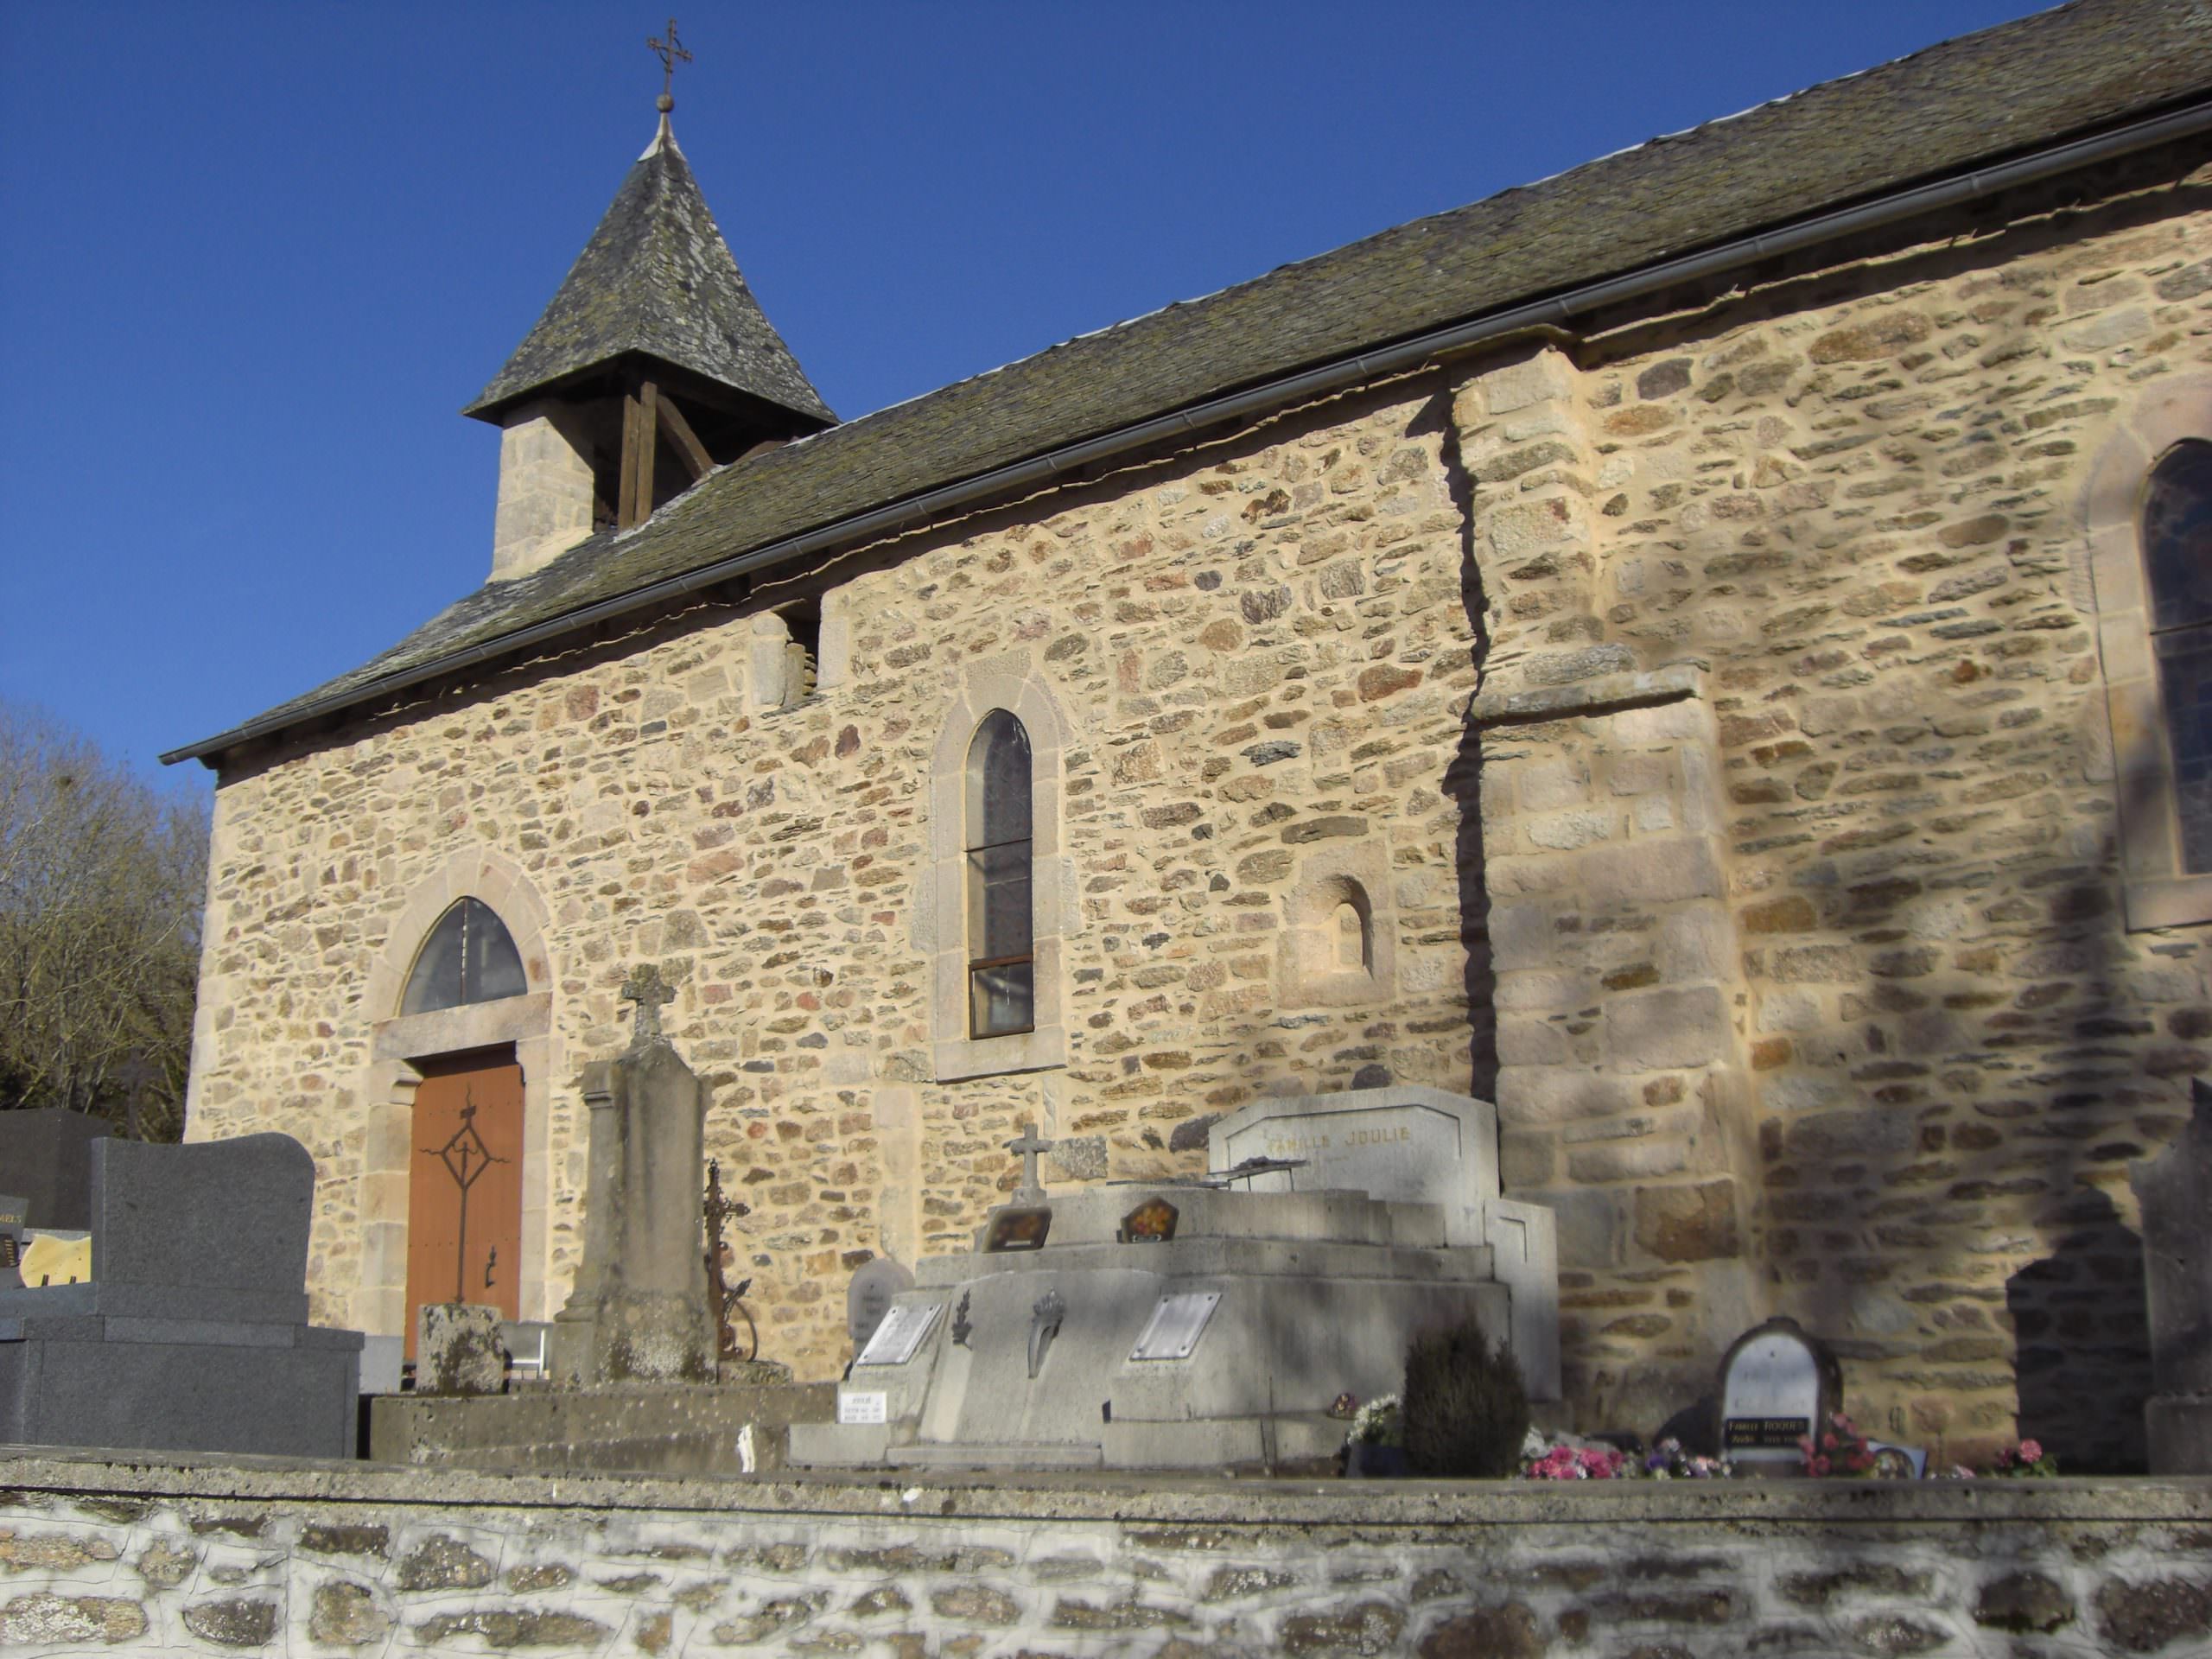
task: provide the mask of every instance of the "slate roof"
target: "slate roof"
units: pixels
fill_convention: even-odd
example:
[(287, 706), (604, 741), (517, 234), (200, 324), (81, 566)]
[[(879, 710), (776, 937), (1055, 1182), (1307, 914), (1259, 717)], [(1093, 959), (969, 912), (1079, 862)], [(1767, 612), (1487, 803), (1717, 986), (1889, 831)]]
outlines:
[(239, 728), (165, 757), (213, 756), (242, 736), (374, 696), (380, 684), (663, 581), (1052, 449), (1375, 346), (1999, 160), (2171, 107), (2212, 90), (2212, 4), (2206, 0), (2075, 0), (2075, 3), (1999, 26), (1372, 237), (1201, 299), (1183, 302), (718, 470), (634, 530), (600, 533), (524, 579), (478, 588), (377, 658)]
[(754, 300), (664, 118), (653, 143), (634, 164), (594, 232), (545, 310), (503, 368), (464, 413), (488, 420), (530, 393), (588, 372), (629, 353), (645, 353), (823, 423), (836, 419)]

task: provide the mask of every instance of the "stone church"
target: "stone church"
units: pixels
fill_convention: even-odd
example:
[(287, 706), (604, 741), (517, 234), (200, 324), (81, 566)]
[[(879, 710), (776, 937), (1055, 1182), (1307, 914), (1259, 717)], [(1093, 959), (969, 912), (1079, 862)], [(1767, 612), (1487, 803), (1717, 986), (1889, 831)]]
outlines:
[(625, 976), (650, 963), (677, 987), (664, 1023), (711, 1089), (706, 1144), (748, 1215), (733, 1229), (767, 1353), (818, 1379), (845, 1363), (845, 1284), (861, 1263), (954, 1249), (1016, 1179), (1004, 1142), (1036, 1119), (1053, 1185), (1199, 1172), (1210, 1121), (1258, 1096), (1417, 1082), (1496, 1101), (1505, 1192), (1557, 1213), (1568, 1397), (1580, 1424), (1651, 1427), (1708, 1388), (1717, 1355), (1750, 1322), (1787, 1312), (1835, 1343), (1862, 1421), (1961, 1457), (2020, 1428), (2083, 1467), (2138, 1463), (2147, 1359), (2130, 1167), (2177, 1133), (2212, 1023), (2212, 11), (2185, 0), (2079, 0), (1267, 274), (856, 420), (836, 420), (742, 279), (665, 120), (543, 315), (467, 412), (503, 431), (494, 544), (484, 582), (358, 670), (183, 750), (218, 777), (189, 1135), (289, 1131), (317, 1160), (315, 1318), (389, 1334), (452, 1294), (543, 1319), (562, 1306), (578, 1255), (586, 1065), (626, 1041)]

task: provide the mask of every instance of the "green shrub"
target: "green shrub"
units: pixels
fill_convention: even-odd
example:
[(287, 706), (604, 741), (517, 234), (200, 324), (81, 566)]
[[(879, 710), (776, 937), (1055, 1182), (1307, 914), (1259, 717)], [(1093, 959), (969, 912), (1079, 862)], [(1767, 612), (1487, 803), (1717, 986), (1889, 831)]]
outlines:
[(1531, 1421), (1526, 1389), (1515, 1358), (1502, 1343), (1494, 1348), (1471, 1318), (1456, 1325), (1421, 1332), (1413, 1338), (1407, 1354), (1402, 1408), (1408, 1460), (1414, 1472), (1440, 1476), (1497, 1478), (1517, 1473), (1522, 1442)]

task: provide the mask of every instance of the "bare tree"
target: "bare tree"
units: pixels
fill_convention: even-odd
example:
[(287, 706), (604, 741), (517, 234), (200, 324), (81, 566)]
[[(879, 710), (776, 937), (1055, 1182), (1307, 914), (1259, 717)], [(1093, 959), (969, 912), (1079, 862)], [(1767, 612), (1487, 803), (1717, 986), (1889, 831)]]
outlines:
[(157, 792), (103, 754), (91, 741), (22, 706), (0, 702), (0, 1108), (52, 1105), (110, 1116), (122, 1134), (173, 1140), (181, 1134), (207, 868), (207, 821), (200, 803)]

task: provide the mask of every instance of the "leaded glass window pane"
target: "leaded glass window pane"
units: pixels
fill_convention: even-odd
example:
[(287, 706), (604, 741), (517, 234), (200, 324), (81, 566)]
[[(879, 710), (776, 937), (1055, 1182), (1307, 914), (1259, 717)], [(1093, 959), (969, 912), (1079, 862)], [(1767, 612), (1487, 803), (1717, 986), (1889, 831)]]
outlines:
[(2192, 628), (2156, 636), (2155, 644), (2168, 733), (2174, 761), (2174, 795), (2184, 873), (2212, 872), (2212, 628)]
[(2143, 537), (2151, 593), (2152, 626), (2154, 632), (2212, 623), (2212, 443), (2189, 440), (2170, 449), (2153, 469), (2145, 499)]
[(979, 1038), (1028, 1032), (1034, 1027), (1033, 963), (1027, 962), (971, 969), (971, 1035)]
[(997, 709), (982, 720), (971, 743), (967, 762), (965, 919), (969, 976), (971, 1037), (981, 1038), (1029, 1031), (1035, 1025), (1032, 878), (1031, 753), (1027, 731), (1012, 714)]
[(474, 898), (465, 898), (449, 908), (435, 924), (419, 953), (403, 997), (402, 1014), (412, 1014), (521, 995), (526, 990), (526, 981), (519, 955), (507, 930), (490, 908)]
[(2173, 792), (2183, 873), (2212, 872), (2212, 443), (2188, 440), (2166, 451), (2151, 474), (2145, 496), (2142, 530), (2152, 632), (2173, 771)]
[(1016, 717), (1004, 710), (995, 710), (981, 722), (970, 748), (968, 766), (967, 844), (970, 849), (1031, 840), (1030, 747), (1027, 732)]
[(1026, 841), (994, 848), (980, 849), (968, 854), (968, 933), (971, 958), (979, 961), (1027, 957), (1031, 954), (1031, 843)]

